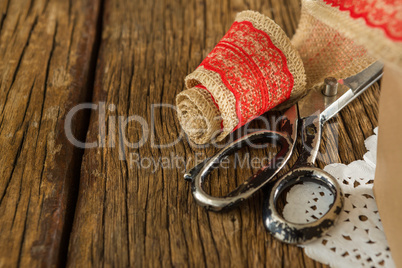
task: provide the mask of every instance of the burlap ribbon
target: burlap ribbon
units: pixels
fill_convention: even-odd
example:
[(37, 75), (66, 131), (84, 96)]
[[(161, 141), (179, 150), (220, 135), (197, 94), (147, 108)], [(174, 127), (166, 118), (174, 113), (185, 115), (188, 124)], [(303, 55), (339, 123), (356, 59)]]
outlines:
[(176, 98), (180, 123), (190, 139), (199, 144), (208, 143), (214, 136), (219, 141), (226, 137), (229, 133), (253, 119), (287, 100), (297, 99), (305, 90), (305, 77), (303, 64), (297, 51), (292, 45), (289, 39), (279, 26), (269, 18), (256, 12), (250, 11), (244, 11), (237, 15), (235, 21), (227, 33), (193, 73), (189, 74), (185, 80), (187, 89), (179, 94)]
[(245, 11), (238, 14), (233, 24), (227, 33), (195, 71), (186, 77), (185, 82), (187, 89), (177, 95), (176, 99), (178, 110), (178, 118), (189, 139), (198, 144), (204, 144), (215, 138), (219, 141), (226, 137), (229, 133), (269, 110), (273, 108), (280, 109), (287, 108), (298, 100), (309, 89), (320, 84), (325, 77), (332, 76), (340, 79), (360, 71), (373, 62), (374, 58), (368, 56), (366, 49), (332, 28), (318, 20), (303, 8), (301, 19), (297, 32), (291, 41), (277, 24), (266, 16), (253, 11)]

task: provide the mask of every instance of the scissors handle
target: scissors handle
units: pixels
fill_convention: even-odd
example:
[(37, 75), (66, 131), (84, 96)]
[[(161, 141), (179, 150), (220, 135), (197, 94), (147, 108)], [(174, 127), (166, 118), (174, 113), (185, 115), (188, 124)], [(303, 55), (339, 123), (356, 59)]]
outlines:
[[(297, 107), (293, 106), (285, 114), (281, 132), (266, 130), (258, 131), (242, 137), (220, 150), (217, 154), (201, 163), (192, 169), (189, 173), (185, 174), (185, 179), (191, 181), (191, 187), (194, 198), (199, 205), (213, 211), (219, 211), (233, 207), (253, 195), (274, 177), (286, 164), (292, 154), (297, 134)], [(204, 191), (203, 186), (205, 180), (209, 173), (218, 166), (221, 160), (245, 146), (249, 146), (254, 142), (259, 142), (274, 143), (280, 146), (280, 150), (268, 165), (262, 168), (254, 175), (237, 187), (234, 191), (223, 197), (217, 197), (209, 195)]]
[[(334, 225), (343, 206), (343, 196), (339, 185), (334, 177), (328, 173), (314, 166), (320, 143), (322, 131), (322, 121), (319, 112), (301, 120), (301, 128), (302, 150), (292, 169), (273, 183), (268, 185), (265, 190), (265, 195), (263, 207), (263, 221), (266, 228), (272, 235), (283, 242), (290, 244), (304, 244), (322, 236)], [(319, 219), (313, 222), (302, 224), (293, 223), (285, 220), (277, 210), (277, 201), (284, 190), (300, 182), (312, 182), (317, 183), (330, 190), (334, 197), (334, 200), (328, 212)]]
[[(342, 192), (335, 178), (328, 173), (316, 167), (306, 166), (293, 169), (278, 180), (272, 185), (268, 185), (266, 195), (263, 206), (263, 222), (266, 229), (276, 238), (288, 244), (305, 244), (320, 237), (326, 233), (330, 228), (334, 226), (338, 217), (342, 210), (344, 200)], [(330, 190), (334, 198), (333, 202), (326, 214), (314, 222), (310, 222), (303, 224), (295, 223), (285, 220), (277, 210), (277, 202), (282, 192), (292, 186), (302, 181), (305, 182), (312, 182), (317, 183)]]

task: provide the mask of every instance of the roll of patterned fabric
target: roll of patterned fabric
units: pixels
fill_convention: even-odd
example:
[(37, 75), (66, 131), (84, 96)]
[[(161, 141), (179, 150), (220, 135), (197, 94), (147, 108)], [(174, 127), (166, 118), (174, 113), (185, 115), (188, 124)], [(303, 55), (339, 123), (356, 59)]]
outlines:
[(197, 69), (185, 78), (186, 89), (177, 95), (176, 99), (179, 122), (191, 141), (199, 144), (203, 144), (215, 139), (219, 141), (226, 137), (229, 133), (269, 110), (280, 105), (290, 104), (305, 92), (306, 80), (303, 64), (299, 54), (283, 31), (274, 21), (263, 15), (253, 11), (245, 11), (238, 14), (230, 29), (210, 53), (202, 62)]

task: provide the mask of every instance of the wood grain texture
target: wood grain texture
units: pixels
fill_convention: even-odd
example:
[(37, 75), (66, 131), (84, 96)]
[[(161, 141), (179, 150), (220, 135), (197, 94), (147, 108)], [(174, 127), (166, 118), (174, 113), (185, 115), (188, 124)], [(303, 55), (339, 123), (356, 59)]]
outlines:
[[(189, 185), (182, 179), (184, 167), (171, 167), (161, 168), (148, 161), (183, 157), (192, 167), (196, 153), (200, 158), (212, 155), (217, 150), (212, 147), (194, 149), (185, 139), (168, 148), (156, 148), (152, 146), (152, 138), (158, 144), (167, 144), (175, 140), (181, 131), (174, 110), (165, 108), (152, 109), (152, 104), (174, 104), (175, 95), (184, 88), (183, 79), (189, 72), (193, 71), (229, 28), (237, 12), (247, 9), (256, 10), (273, 18), (291, 37), (298, 22), (300, 8), (298, 1), (228, 1), (224, 0), (164, 1), (156, 0), (150, 1), (106, 0), (103, 18), (102, 40), (95, 82), (93, 102), (97, 104), (105, 101), (106, 119), (99, 118), (99, 110), (92, 113), (87, 138), (88, 142), (101, 141), (104, 133), (106, 143), (97, 148), (86, 150), (82, 165), (79, 196), (69, 248), (68, 266), (114, 266), (118, 267), (135, 266), (223, 266), (316, 267), (323, 266), (307, 257), (300, 248), (283, 244), (275, 240), (263, 229), (261, 212), (262, 194), (255, 196), (234, 210), (224, 213), (210, 213), (196, 205), (192, 197)], [(321, 168), (325, 163), (336, 162), (348, 163), (361, 158), (365, 151), (364, 139), (371, 135), (373, 127), (377, 124), (377, 112), (378, 86), (363, 95), (326, 126), (319, 161)], [(256, 170), (237, 167), (213, 172), (209, 186), (213, 195), (221, 195), (228, 192), (244, 179), (251, 175)], [(118, 116), (124, 119), (130, 116), (140, 116), (149, 126), (149, 133), (143, 133), (143, 126), (137, 121), (130, 121), (120, 136), (118, 129)], [(130, 148), (121, 143), (124, 136), (133, 143), (144, 137), (148, 138), (144, 145), (137, 148)], [(263, 157), (268, 151), (244, 151), (251, 156)], [(252, 122), (254, 128), (263, 127), (262, 122)], [(135, 163), (135, 158), (144, 161), (142, 168)], [(119, 159), (122, 155), (126, 157), (125, 161)], [(150, 127), (153, 118), (154, 128)]]
[[(74, 190), (77, 186), (77, 170), (80, 166), (78, 151), (68, 142), (64, 133), (64, 122), (66, 114), (73, 106), (86, 100), (89, 78), (91, 58), (95, 41), (99, 4), (99, 0), (66, 1), (44, 0), (5, 0), (0, 2), (0, 174), (0, 267), (16, 267), (55, 266), (63, 262), (71, 222), (68, 218), (69, 210), (74, 208)], [(74, 119), (73, 132), (79, 137), (85, 135), (85, 127), (83, 119), (81, 113)]]
[[(234, 0), (193, 0), (189, 1), (157, 0), (105, 0), (104, 8), (101, 0), (0, 0), (0, 263), (1, 267), (30, 266), (64, 266), (67, 259), (69, 267), (134, 266), (217, 266), (324, 267), (306, 256), (300, 248), (283, 244), (273, 239), (262, 226), (262, 193), (258, 194), (237, 208), (225, 213), (207, 212), (195, 204), (188, 183), (182, 179), (185, 168), (217, 151), (213, 146), (196, 148), (183, 139), (164, 149), (153, 145), (173, 143), (180, 135), (181, 130), (174, 110), (166, 107), (155, 109), (154, 104), (173, 105), (176, 94), (184, 89), (184, 77), (196, 68), (229, 28), (237, 12), (248, 9), (256, 10), (272, 18), (292, 37), (299, 19), (300, 5), (298, 0)], [(325, 125), (318, 163), (320, 167), (333, 162), (349, 163), (362, 157), (365, 152), (364, 142), (377, 124), (379, 89), (376, 84)], [(97, 148), (86, 149), (81, 166), (81, 152), (67, 140), (64, 130), (65, 117), (72, 107), (87, 100), (94, 87), (92, 102), (99, 106), (92, 111), (89, 126), (84, 113), (78, 113), (73, 122), (73, 131), (78, 138), (87, 137), (87, 142), (97, 142)], [(257, 168), (247, 168), (239, 166), (214, 171), (206, 188), (214, 195), (224, 195), (255, 172)], [(238, 155), (250, 165), (253, 158), (262, 159), (277, 149), (269, 148), (264, 150), (244, 150)], [(261, 120), (255, 120), (249, 127), (258, 129), (265, 126)], [(142, 139), (146, 139), (142, 146), (135, 148), (128, 145)], [(234, 139), (245, 133), (242, 127), (230, 136)], [(101, 48), (97, 58), (97, 37), (100, 33)], [(96, 63), (96, 78), (91, 76)], [(120, 132), (119, 123), (127, 126)], [(270, 119), (273, 114), (268, 113), (263, 117)]]

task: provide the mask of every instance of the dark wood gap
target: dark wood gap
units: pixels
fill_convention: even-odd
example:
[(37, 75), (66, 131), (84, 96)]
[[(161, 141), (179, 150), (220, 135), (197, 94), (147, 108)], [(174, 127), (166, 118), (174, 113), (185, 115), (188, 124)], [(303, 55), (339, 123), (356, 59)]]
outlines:
[[(71, 187), (67, 199), (67, 205), (65, 218), (65, 222), (61, 237), (58, 266), (61, 267), (66, 267), (68, 254), (69, 243), (75, 215), (75, 211), (78, 198), (79, 189), (81, 174), (81, 170), (82, 160), (85, 150), (80, 148), (74, 147), (74, 161), (71, 168), (71, 175), (72, 181), (70, 184)], [(100, 4), (97, 21), (96, 28), (95, 42), (94, 42), (90, 59), (88, 77), (86, 88), (87, 89), (86, 93), (85, 102), (91, 102), (93, 98), (93, 93), (97, 63), (101, 42), (102, 30), (103, 26), (104, 4), (105, 0), (99, 0)], [(76, 136), (79, 141), (86, 141), (92, 109), (85, 109), (83, 113), (79, 127)]]

